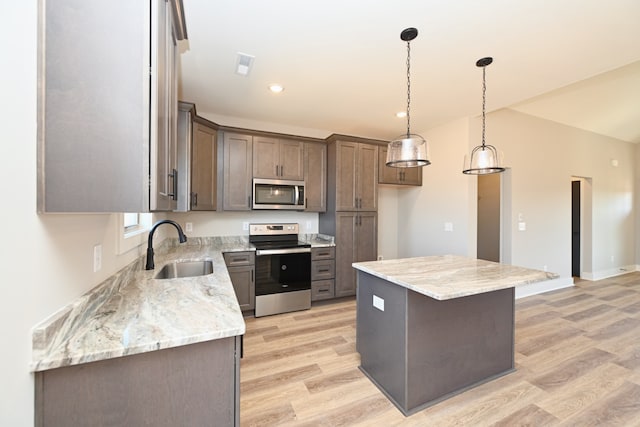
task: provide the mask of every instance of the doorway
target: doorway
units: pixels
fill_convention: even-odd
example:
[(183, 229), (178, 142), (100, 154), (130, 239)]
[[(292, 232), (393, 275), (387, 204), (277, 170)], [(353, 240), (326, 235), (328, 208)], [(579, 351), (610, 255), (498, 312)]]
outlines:
[(589, 280), (593, 280), (592, 255), (592, 178), (573, 176), (570, 181), (571, 185), (571, 271), (572, 277), (585, 279)]
[(501, 174), (478, 175), (477, 204), (477, 258), (489, 261), (500, 262), (501, 246)]
[(581, 273), (581, 201), (581, 182), (578, 180), (571, 180), (571, 207), (572, 213), (571, 217), (572, 251), (572, 277), (580, 277)]

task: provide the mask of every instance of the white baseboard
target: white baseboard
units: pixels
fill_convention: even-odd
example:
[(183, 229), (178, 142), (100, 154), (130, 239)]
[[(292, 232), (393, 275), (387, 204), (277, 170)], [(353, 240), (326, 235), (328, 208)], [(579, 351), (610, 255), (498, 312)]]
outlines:
[(585, 280), (589, 280), (594, 281), (619, 276), (631, 272), (636, 271), (640, 271), (640, 265), (629, 265), (620, 267), (596, 272), (583, 272), (580, 277)]
[(517, 299), (551, 291), (571, 287), (575, 285), (572, 277), (566, 278), (559, 278), (531, 284), (515, 287), (515, 298)]

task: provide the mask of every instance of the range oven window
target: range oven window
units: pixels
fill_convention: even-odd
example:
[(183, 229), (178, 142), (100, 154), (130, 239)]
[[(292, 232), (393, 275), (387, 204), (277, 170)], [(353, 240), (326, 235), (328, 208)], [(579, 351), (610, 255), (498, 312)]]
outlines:
[(311, 277), (310, 262), (311, 264), (311, 255), (309, 251), (305, 253), (276, 254), (256, 256), (256, 277), (255, 284), (256, 296), (296, 291), (310, 289)]

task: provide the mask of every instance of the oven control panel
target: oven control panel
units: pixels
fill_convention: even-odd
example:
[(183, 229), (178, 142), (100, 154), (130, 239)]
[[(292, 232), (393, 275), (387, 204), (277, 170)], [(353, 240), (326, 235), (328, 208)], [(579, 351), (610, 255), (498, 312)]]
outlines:
[(273, 224), (262, 223), (258, 224), (249, 224), (249, 235), (253, 236), (256, 235), (281, 235), (298, 234), (299, 230), (299, 224), (295, 223), (285, 223)]

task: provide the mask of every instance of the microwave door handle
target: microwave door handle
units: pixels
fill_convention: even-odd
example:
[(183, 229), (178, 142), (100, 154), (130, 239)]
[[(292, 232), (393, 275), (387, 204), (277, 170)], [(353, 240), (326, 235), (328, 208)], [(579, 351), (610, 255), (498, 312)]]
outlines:
[(295, 190), (295, 195), (294, 206), (297, 206), (299, 202), (299, 186), (297, 185), (294, 186)]

